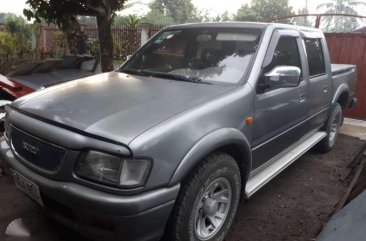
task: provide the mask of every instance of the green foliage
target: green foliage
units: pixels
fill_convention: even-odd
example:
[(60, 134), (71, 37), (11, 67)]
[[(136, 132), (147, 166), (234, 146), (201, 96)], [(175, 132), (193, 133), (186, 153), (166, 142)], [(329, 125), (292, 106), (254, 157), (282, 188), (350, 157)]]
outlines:
[(31, 32), (29, 27), (26, 22), (22, 17), (14, 16), (10, 15), (5, 18), (5, 23), (6, 29), (11, 35), (15, 36), (19, 36), (28, 40), (30, 40), (31, 36)]
[(87, 16), (85, 15), (94, 16), (104, 16), (109, 15), (118, 10), (122, 8), (124, 3), (127, 0), (102, 0), (98, 1), (90, 0), (27, 0), (26, 3), (31, 7), (23, 10), (23, 14), (30, 20), (33, 18), (36, 22), (40, 22), (44, 20), (48, 23), (54, 23), (63, 29), (70, 27), (77, 20), (77, 16), (80, 15)]
[(126, 16), (116, 15), (113, 19), (113, 25), (125, 25), (132, 28), (136, 27), (139, 24), (140, 20), (136, 15), (130, 15)]
[[(294, 25), (310, 27), (315, 27), (315, 21), (311, 21), (309, 20), (313, 17), (305, 16), (307, 17), (295, 17), (292, 22)], [(307, 14), (308, 14), (307, 8), (306, 10), (305, 8), (303, 9), (298, 10), (298, 15)]]
[[(327, 3), (325, 3), (318, 5), (317, 9), (320, 11), (324, 9), (326, 14), (347, 14), (358, 15), (357, 8), (362, 6), (366, 7), (366, 2), (357, 1), (351, 0), (334, 0)], [(323, 17), (325, 24), (324, 31), (329, 32), (349, 32), (354, 30), (359, 27), (359, 23), (355, 17), (339, 16), (327, 16)]]
[(146, 16), (141, 19), (141, 22), (146, 23), (148, 23), (158, 25), (171, 25), (175, 23), (173, 18), (171, 17), (171, 13), (166, 12), (163, 14), (155, 10), (151, 10)]
[(25, 20), (21, 17), (11, 14), (4, 14), (5, 18), (4, 20), (6, 32), (0, 32), (0, 42), (1, 40), (0, 49), (1, 61), (6, 61), (9, 59), (20, 59), (25, 54), (29, 53), (30, 49), (31, 32), (29, 27)]
[(22, 45), (21, 47), (21, 45), (15, 36), (7, 32), (0, 32), (0, 55), (3, 57), (7, 57), (17, 55), (20, 53)]
[(81, 15), (86, 16), (95, 16), (97, 20), (101, 57), (101, 63), (102, 71), (105, 72), (113, 70), (113, 41), (111, 29), (114, 13), (122, 8), (126, 0), (47, 0), (27, 0), (26, 3), (31, 7), (23, 10), (24, 15), (30, 20), (33, 18), (37, 22), (41, 22), (43, 18), (48, 23), (56, 23), (61, 29), (65, 31), (71, 28), (76, 21), (77, 23), (77, 16)]
[(12, 13), (10, 13), (0, 12), (0, 23), (5, 24), (7, 18), (11, 17), (16, 18), (17, 16), (16, 14)]
[(92, 39), (93, 40), (89, 40), (88, 44), (90, 53), (92, 56), (95, 56), (99, 57), (100, 55), (100, 51), (99, 46), (100, 44), (98, 40)]
[(231, 21), (233, 16), (230, 15), (228, 11), (225, 11), (222, 15), (219, 14), (213, 17), (210, 17), (208, 12), (202, 13), (200, 13), (201, 19), (200, 23), (201, 22), (220, 22)]
[(127, 18), (124, 23), (127, 26), (133, 28), (137, 26), (139, 22), (139, 21), (138, 17), (133, 15), (129, 15), (128, 17), (127, 15)]
[(114, 47), (113, 51), (114, 59), (123, 59), (123, 58), (125, 54), (124, 51), (125, 53), (125, 45), (123, 44), (118, 43), (114, 43)]
[(88, 49), (87, 42), (87, 36), (80, 26), (79, 22), (76, 21), (75, 23), (66, 30), (64, 32), (65, 38), (67, 41), (68, 47), (70, 51), (71, 54), (86, 54)]
[(149, 5), (151, 11), (143, 18), (143, 22), (147, 23), (158, 24), (166, 24), (196, 22), (201, 19), (197, 10), (190, 0), (153, 0)]
[[(240, 21), (258, 21), (262, 22), (282, 17), (288, 16), (293, 14), (292, 7), (289, 6), (288, 0), (252, 0), (250, 4), (245, 4), (239, 9), (234, 17), (235, 20)], [(278, 21), (280, 22), (287, 23), (290, 21), (287, 19), (283, 20)]]
[(21, 60), (24, 54), (28, 53), (29, 51), (29, 47), (30, 47), (28, 42), (24, 42), (24, 39), (19, 38), (19, 36), (13, 35), (8, 32), (0, 32), (0, 72), (1, 74), (5, 74), (16, 66)]
[(96, 19), (95, 17), (85, 16), (78, 16), (78, 20), (80, 24), (93, 25), (97, 25)]

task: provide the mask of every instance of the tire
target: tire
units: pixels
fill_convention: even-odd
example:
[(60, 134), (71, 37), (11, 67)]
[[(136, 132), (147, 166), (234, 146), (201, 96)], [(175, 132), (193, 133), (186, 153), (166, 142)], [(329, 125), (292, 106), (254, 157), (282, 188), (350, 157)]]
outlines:
[(342, 109), (339, 103), (335, 103), (337, 104), (334, 106), (329, 118), (325, 124), (324, 129), (327, 135), (326, 136), (322, 141), (317, 144), (317, 150), (322, 153), (325, 153), (330, 151), (334, 146), (336, 142), (339, 132), (339, 130), (343, 120), (342, 111)]
[[(232, 157), (224, 153), (214, 153), (204, 159), (194, 171), (189, 175), (183, 184), (167, 227), (164, 240), (175, 241), (222, 241), (229, 229), (235, 216), (240, 199), (241, 181), (240, 171), (237, 163)], [(216, 228), (212, 226), (215, 223)]]

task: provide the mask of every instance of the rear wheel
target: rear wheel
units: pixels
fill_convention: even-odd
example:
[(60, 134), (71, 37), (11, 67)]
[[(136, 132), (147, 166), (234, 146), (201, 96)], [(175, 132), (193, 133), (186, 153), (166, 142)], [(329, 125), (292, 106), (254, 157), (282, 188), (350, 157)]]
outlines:
[(320, 152), (328, 152), (332, 149), (336, 142), (339, 132), (339, 130), (343, 120), (342, 109), (339, 103), (336, 103), (329, 118), (326, 123), (324, 128), (327, 135), (326, 136), (322, 141), (318, 143), (317, 147)]
[(183, 185), (170, 220), (166, 234), (166, 240), (179, 241), (222, 241), (230, 227), (234, 218), (240, 198), (241, 181), (239, 168), (235, 160), (230, 156), (224, 153), (216, 153), (205, 158), (199, 166), (187, 179)]

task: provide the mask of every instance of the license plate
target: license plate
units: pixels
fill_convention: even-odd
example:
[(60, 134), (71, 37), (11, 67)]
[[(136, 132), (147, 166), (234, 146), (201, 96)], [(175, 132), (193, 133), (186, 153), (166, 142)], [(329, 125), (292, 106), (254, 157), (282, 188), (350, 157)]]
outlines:
[(12, 175), (15, 182), (16, 187), (20, 190), (22, 191), (29, 196), (34, 200), (40, 204), (42, 206), (44, 206), (40, 193), (40, 190), (38, 185), (26, 178), (24, 176), (13, 170), (10, 171), (12, 171)]

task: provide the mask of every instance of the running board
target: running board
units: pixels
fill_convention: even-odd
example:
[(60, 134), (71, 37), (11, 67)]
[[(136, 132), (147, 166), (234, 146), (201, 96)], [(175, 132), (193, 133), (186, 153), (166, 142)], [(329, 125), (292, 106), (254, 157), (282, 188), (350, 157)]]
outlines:
[(245, 190), (247, 198), (251, 196), (257, 191), (291, 164), (320, 141), (326, 136), (326, 132), (317, 132), (306, 139), (300, 142), (300, 144), (296, 146), (291, 150), (278, 159), (279, 160), (274, 161), (262, 170), (254, 175), (249, 177), (249, 179), (246, 184), (246, 190)]

